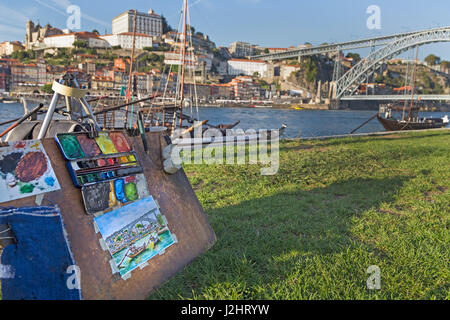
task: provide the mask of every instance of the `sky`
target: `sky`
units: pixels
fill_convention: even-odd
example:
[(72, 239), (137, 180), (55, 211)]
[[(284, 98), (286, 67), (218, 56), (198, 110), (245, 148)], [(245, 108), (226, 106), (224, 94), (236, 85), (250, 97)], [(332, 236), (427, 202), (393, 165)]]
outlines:
[[(450, 26), (450, 0), (314, 0), (189, 0), (191, 24), (199, 31), (208, 34), (217, 46), (226, 46), (235, 41), (243, 41), (267, 47), (283, 47), (296, 46), (309, 42), (316, 45), (324, 43), (348, 41), (423, 29)], [(172, 28), (178, 25), (183, 0), (129, 0), (125, 1), (93, 0), (0, 0), (0, 41), (24, 40), (26, 21), (30, 19), (43, 25), (48, 23), (62, 29), (66, 28), (68, 16), (66, 9), (72, 4), (80, 7), (82, 16), (81, 23), (81, 30), (90, 31), (96, 29), (103, 33), (110, 33), (112, 18), (129, 9), (137, 9), (146, 13), (152, 7), (156, 13), (165, 15)], [(424, 46), (419, 50), (421, 59), (432, 52), (446, 60), (450, 60), (450, 43), (440, 43)], [(368, 29), (367, 24), (370, 15), (366, 9), (373, 4), (380, 8), (380, 29)], [(367, 52), (362, 50), (363, 56)]]

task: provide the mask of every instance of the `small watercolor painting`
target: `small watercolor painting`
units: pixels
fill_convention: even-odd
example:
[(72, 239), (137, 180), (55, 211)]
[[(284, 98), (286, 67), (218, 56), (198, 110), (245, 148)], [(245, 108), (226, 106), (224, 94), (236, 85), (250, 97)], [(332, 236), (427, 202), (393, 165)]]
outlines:
[(165, 218), (162, 216), (152, 196), (122, 207), (94, 219), (103, 238), (107, 245), (121, 276), (123, 276), (138, 268), (157, 255), (164, 253), (166, 249), (177, 242), (168, 227)]
[(24, 141), (20, 142), (10, 143), (10, 147), (0, 148), (0, 203), (11, 201), (50, 192), (56, 191), (61, 189), (60, 185), (54, 172), (49, 159), (40, 141)]

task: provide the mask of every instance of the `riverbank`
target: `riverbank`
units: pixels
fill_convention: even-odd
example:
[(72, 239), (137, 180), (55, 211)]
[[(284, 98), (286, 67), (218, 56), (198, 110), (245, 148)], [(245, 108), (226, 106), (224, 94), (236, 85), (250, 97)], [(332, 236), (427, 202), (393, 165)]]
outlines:
[[(448, 274), (448, 257), (450, 253), (447, 227), (449, 215), (450, 189), (450, 133), (446, 131), (430, 131), (391, 134), (387, 136), (332, 139), (321, 141), (283, 141), (280, 146), (280, 172), (272, 177), (261, 177), (258, 166), (186, 166), (186, 171), (217, 235), (218, 241), (214, 247), (152, 295), (152, 299), (442, 299), (449, 299)], [(374, 264), (381, 269), (381, 290), (368, 290), (366, 283), (369, 276), (367, 269)]]

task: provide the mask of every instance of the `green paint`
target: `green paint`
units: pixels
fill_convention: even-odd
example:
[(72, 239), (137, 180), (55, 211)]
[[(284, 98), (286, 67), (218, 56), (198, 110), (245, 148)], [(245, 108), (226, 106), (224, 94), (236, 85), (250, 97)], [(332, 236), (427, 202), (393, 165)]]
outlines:
[(74, 135), (62, 135), (58, 137), (65, 154), (69, 159), (80, 159), (85, 157), (85, 155), (81, 148), (81, 147), (78, 141)]
[(20, 191), (22, 194), (26, 194), (33, 193), (33, 192), (35, 188), (35, 186), (31, 184), (26, 184), (22, 186), (21, 185)]
[(137, 187), (135, 183), (129, 183), (125, 185), (125, 192), (126, 198), (130, 201), (134, 201), (138, 199), (138, 196)]

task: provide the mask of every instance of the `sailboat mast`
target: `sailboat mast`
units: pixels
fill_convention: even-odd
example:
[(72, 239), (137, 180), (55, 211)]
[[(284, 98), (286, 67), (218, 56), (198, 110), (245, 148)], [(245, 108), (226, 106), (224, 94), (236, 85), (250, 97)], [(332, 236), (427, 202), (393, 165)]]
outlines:
[(410, 120), (412, 116), (414, 97), (415, 94), (416, 80), (417, 64), (419, 47), (417, 45), (416, 50), (416, 55), (414, 63), (414, 67), (412, 88), (411, 92), (412, 91), (410, 107), (409, 114), (409, 116)]
[[(133, 32), (132, 51), (130, 61), (129, 77), (128, 81), (127, 96), (127, 103), (130, 103), (131, 99), (132, 91), (132, 76), (134, 60), (135, 50), (136, 33), (137, 23), (137, 10), (133, 10), (134, 12), (133, 25)], [(128, 122), (128, 118), (129, 114), (128, 109), (129, 108), (127, 105), (126, 110), (126, 114), (125, 127)]]
[(181, 78), (180, 99), (180, 120), (179, 125), (180, 129), (182, 127), (183, 117), (183, 113), (184, 91), (185, 71), (186, 57), (187, 35), (187, 16), (188, 4), (188, 0), (184, 0), (184, 18), (183, 35), (182, 56), (182, 63)]

